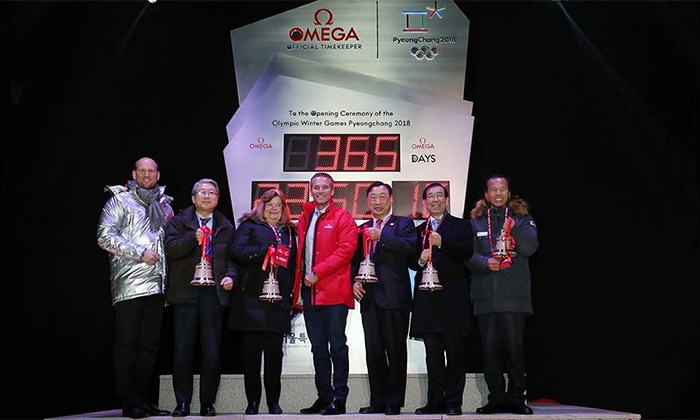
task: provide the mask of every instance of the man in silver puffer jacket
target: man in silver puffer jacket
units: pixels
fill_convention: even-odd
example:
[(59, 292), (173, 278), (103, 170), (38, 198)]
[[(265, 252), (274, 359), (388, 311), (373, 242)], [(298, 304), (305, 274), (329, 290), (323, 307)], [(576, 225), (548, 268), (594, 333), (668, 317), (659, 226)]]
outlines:
[(164, 297), (167, 273), (164, 246), (164, 225), (173, 216), (172, 197), (164, 194), (165, 187), (157, 186), (160, 175), (157, 163), (152, 158), (144, 157), (137, 161), (130, 180), (126, 186), (107, 186), (104, 191), (114, 194), (103, 207), (97, 226), (97, 244), (109, 253), (112, 303), (116, 313), (116, 325), (114, 354), (116, 389), (122, 408), (124, 417), (141, 418), (154, 415), (170, 415), (170, 412), (158, 409), (149, 398), (150, 385), (155, 371), (156, 358), (158, 350), (165, 302)]

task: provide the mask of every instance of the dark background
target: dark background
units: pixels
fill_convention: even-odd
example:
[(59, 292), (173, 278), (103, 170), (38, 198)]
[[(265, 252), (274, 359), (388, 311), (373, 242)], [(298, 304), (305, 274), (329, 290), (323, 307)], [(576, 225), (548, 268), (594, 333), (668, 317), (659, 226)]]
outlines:
[[(695, 2), (571, 1), (457, 2), (470, 21), (465, 99), (473, 102), (475, 122), (467, 191), (467, 212), (481, 195), (484, 178), (494, 171), (511, 175), (513, 192), (527, 199), (539, 228), (540, 248), (532, 259), (534, 315), (527, 323), (529, 398), (549, 398), (562, 403), (638, 413), (645, 419), (697, 417), (700, 320), (698, 260), (700, 256), (698, 120), (700, 116), (700, 4)], [(223, 154), (227, 141), (225, 126), (238, 107), (229, 31), (303, 4), (291, 1), (160, 1), (152, 5), (144, 1), (0, 2), (0, 22), (5, 124), (2, 146), (2, 191), (0, 321), (0, 375), (3, 383), (2, 418), (59, 416), (117, 408), (112, 371), (113, 310), (110, 305), (107, 254), (96, 246), (96, 220), (107, 197), (102, 187), (129, 180), (133, 162), (146, 154), (157, 160), (176, 211), (187, 206), (193, 180), (212, 176), (223, 185), (222, 197), (229, 197)], [(159, 372), (168, 374), (171, 361), (170, 321), (166, 312)], [(228, 333), (224, 345), (224, 373), (237, 373), (235, 341)], [(478, 334), (471, 345), (471, 371), (479, 371)], [(232, 217), (229, 200), (221, 199), (220, 208)]]

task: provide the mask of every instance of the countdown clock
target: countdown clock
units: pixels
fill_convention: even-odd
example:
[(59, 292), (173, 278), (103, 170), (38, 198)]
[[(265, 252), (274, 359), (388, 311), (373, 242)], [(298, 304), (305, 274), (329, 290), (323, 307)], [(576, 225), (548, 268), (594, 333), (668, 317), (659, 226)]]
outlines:
[[(284, 134), (283, 171), (312, 173), (321, 172), (346, 174), (351, 172), (364, 173), (388, 172), (388, 179), (394, 173), (401, 173), (401, 135), (395, 134)], [(272, 188), (280, 189), (286, 196), (293, 217), (298, 218), (301, 213), (301, 205), (309, 199), (309, 181), (257, 181), (253, 180), (250, 201), (254, 206), (264, 192)], [(429, 181), (383, 181), (392, 185), (394, 192), (394, 213), (406, 215), (420, 220), (425, 217), (421, 199), (422, 191)], [(354, 218), (359, 221), (370, 217), (364, 198), (368, 187), (374, 181), (349, 181), (339, 180), (335, 183), (334, 202), (351, 212)], [(449, 187), (449, 181), (440, 180), (445, 184)], [(383, 178), (379, 173), (377, 179)]]
[(283, 172), (316, 172), (320, 171), (331, 172), (373, 172), (377, 171), (400, 172), (400, 134), (284, 134), (284, 157)]
[[(247, 203), (254, 208), (263, 192), (275, 188), (281, 190), (286, 196), (293, 218), (297, 219), (301, 213), (301, 205), (310, 199), (310, 185), (308, 177), (318, 172), (343, 175), (331, 175), (335, 178), (334, 193), (334, 200), (336, 204), (350, 211), (356, 220), (368, 219), (370, 215), (365, 199), (367, 188), (377, 180), (383, 180), (391, 185), (394, 192), (394, 213), (420, 219), (427, 217), (422, 205), (422, 190), (429, 184), (437, 181), (449, 188), (450, 182), (444, 179), (391, 181), (392, 175), (401, 174), (400, 134), (284, 134), (282, 161), (282, 171), (290, 175), (297, 172), (308, 174), (307, 179), (295, 181), (282, 179), (272, 180), (251, 180), (251, 194)], [(349, 173), (359, 173), (366, 177), (366, 180), (344, 180)]]
[[(284, 134), (283, 153), (283, 171), (288, 173), (297, 172), (314, 173), (318, 172), (337, 173), (357, 172), (367, 174), (377, 172), (397, 173), (401, 172), (400, 134)], [(368, 187), (375, 180), (359, 181), (344, 181), (340, 180), (335, 183), (334, 202), (351, 212), (356, 220), (362, 220), (370, 217), (364, 198)], [(297, 218), (301, 212), (301, 205), (309, 199), (309, 182), (267, 181), (253, 181), (250, 201), (254, 206), (262, 194), (269, 189), (278, 188), (287, 196), (293, 218)], [(394, 212), (417, 218), (423, 218), (423, 212), (420, 196), (424, 185), (418, 181), (388, 181), (396, 191), (397, 201), (394, 206)]]
[(399, 92), (392, 83), (353, 73), (283, 57), (276, 57), (268, 70), (254, 86), (227, 127), (229, 142), (224, 152), (235, 219), (251, 209), (265, 190), (278, 187), (286, 196), (294, 219), (299, 218), (302, 204), (310, 200), (309, 180), (316, 172), (326, 172), (333, 176), (335, 183), (334, 202), (351, 212), (358, 222), (369, 218), (366, 202), (366, 189), (374, 181), (383, 181), (393, 186), (393, 214), (409, 216), (417, 220), (427, 217), (421, 197), (424, 187), (432, 182), (441, 182), (450, 189), (450, 211), (460, 217), (463, 213), (473, 120), (470, 102), (440, 97), (418, 88)]

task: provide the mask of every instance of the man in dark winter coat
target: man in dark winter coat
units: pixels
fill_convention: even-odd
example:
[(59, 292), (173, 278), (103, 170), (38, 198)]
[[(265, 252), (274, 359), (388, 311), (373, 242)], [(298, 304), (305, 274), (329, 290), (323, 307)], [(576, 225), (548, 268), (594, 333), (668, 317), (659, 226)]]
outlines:
[[(192, 397), (195, 348), (198, 335), (201, 342), (200, 416), (217, 416), (214, 406), (220, 382), (221, 346), (225, 309), (230, 303), (230, 292), (237, 277), (236, 268), (231, 258), (231, 248), (236, 227), (216, 208), (219, 197), (219, 186), (213, 179), (206, 178), (195, 182), (191, 192), (193, 205), (183, 210), (168, 222), (165, 234), (165, 246), (170, 269), (166, 301), (173, 306), (174, 320), (174, 348), (173, 385), (177, 404), (172, 416), (177, 417), (189, 416)], [(212, 278), (199, 280), (192, 285), (198, 265), (202, 266), (210, 266)]]
[[(485, 198), (478, 201), (471, 211), (471, 221), (474, 233), (473, 239), (474, 254), (467, 264), (472, 270), (471, 294), (475, 315), (478, 319), (482, 343), (484, 376), (489, 390), (488, 403), (476, 410), (478, 414), (506, 412), (529, 415), (534, 413), (526, 403), (526, 383), (524, 341), (525, 318), (533, 313), (530, 289), (531, 285), (528, 259), (538, 248), (537, 228), (529, 211), (527, 202), (517, 197), (511, 199), (509, 181), (504, 175), (495, 175), (488, 179), (485, 186)], [(502, 365), (508, 374), (508, 387), (507, 391)]]

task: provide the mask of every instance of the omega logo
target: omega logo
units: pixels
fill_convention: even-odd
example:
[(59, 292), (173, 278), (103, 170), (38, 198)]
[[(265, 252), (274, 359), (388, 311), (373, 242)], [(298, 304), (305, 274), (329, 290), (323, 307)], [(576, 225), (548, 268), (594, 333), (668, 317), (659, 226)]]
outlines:
[(415, 143), (411, 144), (411, 148), (414, 149), (435, 149), (435, 145), (431, 143), (428, 143), (426, 139), (423, 137), (421, 137), (418, 142), (419, 143)]
[(263, 137), (259, 137), (256, 141), (255, 143), (250, 143), (249, 146), (250, 149), (272, 149), (272, 145), (269, 143), (267, 143)]
[[(303, 29), (299, 27), (292, 28), (289, 32), (289, 37), (292, 42), (311, 41), (331, 42), (330, 41), (340, 42), (352, 40), (359, 41), (359, 38), (353, 26), (348, 29), (341, 27), (332, 27), (333, 23), (333, 14), (331, 10), (322, 7), (314, 12), (313, 23), (316, 28), (311, 28)], [(320, 18), (324, 13), (327, 19), (323, 23)]]

